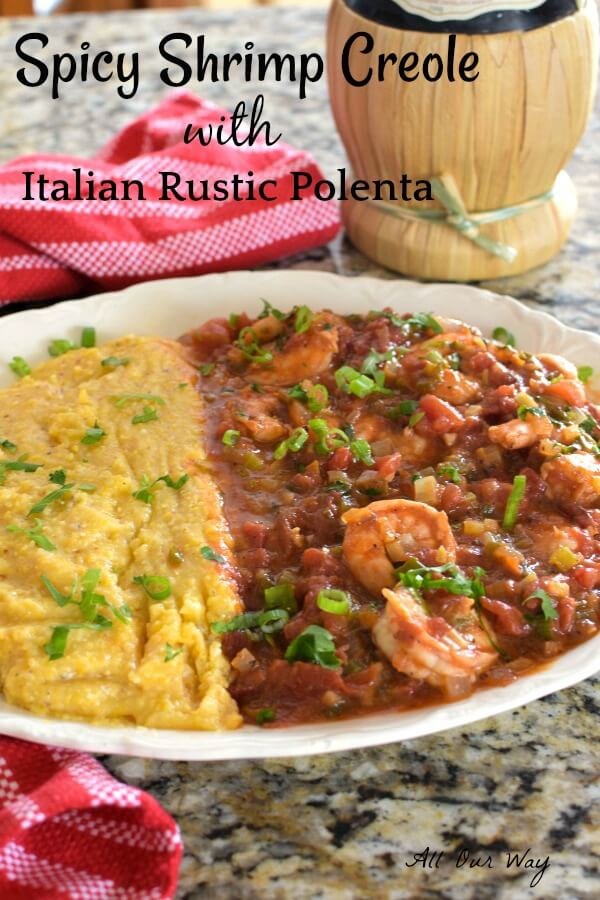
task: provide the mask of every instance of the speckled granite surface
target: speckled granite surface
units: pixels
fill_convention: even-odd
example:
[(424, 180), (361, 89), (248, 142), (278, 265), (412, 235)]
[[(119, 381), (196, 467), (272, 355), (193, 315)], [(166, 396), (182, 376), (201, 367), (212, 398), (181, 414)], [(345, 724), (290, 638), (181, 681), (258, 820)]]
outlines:
[[(487, 900), (539, 897), (572, 900), (600, 897), (600, 704), (597, 678), (518, 710), (463, 729), (401, 745), (322, 757), (243, 763), (181, 764), (108, 757), (102, 760), (118, 777), (151, 791), (179, 822), (186, 843), (179, 898), (325, 898), (329, 900), (364, 898)], [(161, 36), (171, 31), (204, 32), (213, 51), (240, 50), (246, 40), (253, 40), (258, 50), (323, 50), (324, 14), (313, 10), (278, 9), (220, 12), (198, 10), (63, 17), (52, 21), (0, 20), (0, 162), (34, 150), (86, 154), (104, 142), (117, 128), (165, 95), (155, 49)], [(580, 211), (568, 246), (550, 265), (521, 277), (488, 285), (555, 314), (566, 324), (595, 329), (600, 290), (600, 116), (596, 115), (569, 169), (580, 190)], [(50, 34), (49, 53), (75, 49), (86, 39), (99, 49), (138, 50), (142, 56), (142, 84), (134, 100), (121, 101), (112, 85), (66, 85), (60, 102), (50, 102), (42, 89), (29, 90), (16, 83), (15, 39), (35, 26)], [(284, 83), (263, 85), (267, 114), (288, 141), (309, 146), (329, 174), (345, 161), (330, 118), (324, 81), (303, 101), (294, 100), (294, 88)], [(394, 277), (372, 265), (341, 237), (332, 246), (281, 262), (281, 267), (317, 268), (348, 275), (369, 274)], [(260, 88), (233, 83), (198, 86), (198, 91), (226, 106)], [(528, 851), (533, 863), (507, 866), (507, 853)], [(407, 867), (427, 849), (439, 855)], [(464, 866), (456, 866), (461, 847), (470, 854)]]

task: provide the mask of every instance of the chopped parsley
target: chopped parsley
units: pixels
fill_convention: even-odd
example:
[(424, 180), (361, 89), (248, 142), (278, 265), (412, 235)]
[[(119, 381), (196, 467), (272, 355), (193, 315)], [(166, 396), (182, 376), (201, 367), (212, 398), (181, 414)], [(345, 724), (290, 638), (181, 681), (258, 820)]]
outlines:
[(7, 439), (3, 439), (5, 440), (0, 441), (0, 446), (9, 453), (13, 453), (17, 451), (17, 447), (14, 443)]
[(18, 533), (22, 534), (34, 542), (40, 548), (48, 552), (53, 552), (58, 548), (44, 535), (42, 523), (40, 519), (35, 519), (35, 524), (33, 528), (27, 529), (14, 524), (7, 526), (6, 531), (12, 533)]
[(48, 494), (35, 504), (31, 508), (27, 514), (28, 517), (37, 515), (43, 512), (49, 505), (65, 496), (75, 488), (75, 483), (66, 483), (61, 485), (58, 489)]
[(289, 662), (301, 661), (316, 664), (325, 668), (334, 669), (340, 668), (341, 662), (335, 652), (335, 644), (332, 636), (328, 630), (317, 625), (310, 625), (289, 644), (285, 653), (285, 659)]
[(80, 442), (81, 444), (88, 445), (92, 445), (100, 442), (106, 436), (106, 432), (99, 426), (98, 422), (95, 422), (94, 426), (87, 429)]
[(165, 403), (164, 399), (159, 396), (151, 394), (132, 394), (115, 395), (109, 398), (118, 409), (124, 408), (128, 403), (141, 401), (144, 402), (153, 403), (157, 405), (164, 405)]
[(270, 708), (261, 708), (256, 714), (255, 721), (257, 725), (261, 726), (266, 723), (274, 721), (276, 718), (276, 713), (274, 709)]
[(474, 568), (474, 577), (469, 577), (463, 574), (456, 565), (451, 563), (434, 567), (427, 567), (411, 563), (402, 570), (396, 572), (397, 577), (401, 584), (415, 591), (419, 594), (427, 591), (442, 590), (453, 595), (463, 596), (477, 600), (485, 595), (485, 588), (481, 577), (486, 573), (479, 567)]
[(159, 419), (159, 417), (156, 411), (153, 407), (145, 406), (144, 405), (143, 412), (134, 416), (131, 421), (134, 425), (155, 421)]
[(200, 553), (203, 558), (209, 561), (213, 561), (221, 564), (225, 563), (225, 559), (222, 555), (217, 553), (208, 546), (205, 545), (200, 548)]
[(238, 631), (257, 630), (264, 634), (269, 635), (282, 630), (284, 626), (289, 620), (289, 613), (283, 609), (270, 609), (262, 611), (243, 613), (225, 622), (216, 622), (211, 625), (211, 629), (216, 635)]
[(461, 481), (461, 475), (459, 470), (455, 465), (448, 463), (440, 463), (437, 468), (437, 473), (438, 477), (445, 478), (455, 484), (459, 484)]
[(266, 363), (273, 360), (273, 355), (270, 351), (262, 349), (257, 332), (252, 327), (248, 326), (241, 329), (236, 345), (250, 362)]
[(178, 649), (173, 648), (171, 644), (167, 643), (165, 645), (165, 653), (164, 662), (169, 662), (178, 656), (184, 651), (184, 647), (181, 647)]
[(42, 467), (42, 464), (31, 463), (27, 462), (27, 455), (23, 455), (17, 460), (0, 460), (0, 484), (4, 484), (6, 472), (10, 471), (33, 472)]
[(175, 481), (169, 474), (157, 477), (158, 478), (151, 482), (147, 476), (143, 476), (138, 490), (132, 493), (134, 498), (148, 504), (152, 503), (154, 496), (154, 492), (161, 482), (177, 492), (186, 484), (189, 479), (189, 475), (185, 474)]
[(531, 407), (524, 404), (518, 406), (517, 412), (517, 416), (522, 420), (526, 420), (527, 415), (530, 415), (538, 417), (543, 417), (547, 416), (547, 412), (544, 408), (535, 406)]
[(54, 471), (50, 474), (49, 479), (50, 482), (60, 485), (65, 485), (67, 478), (66, 472), (62, 469)]
[(288, 391), (289, 396), (306, 404), (310, 412), (317, 413), (327, 407), (329, 400), (329, 394), (325, 385), (319, 383), (314, 385), (309, 385), (305, 388), (300, 384), (296, 385)]
[(207, 377), (214, 371), (215, 367), (215, 363), (204, 363), (199, 366), (198, 369), (200, 373), (203, 377)]

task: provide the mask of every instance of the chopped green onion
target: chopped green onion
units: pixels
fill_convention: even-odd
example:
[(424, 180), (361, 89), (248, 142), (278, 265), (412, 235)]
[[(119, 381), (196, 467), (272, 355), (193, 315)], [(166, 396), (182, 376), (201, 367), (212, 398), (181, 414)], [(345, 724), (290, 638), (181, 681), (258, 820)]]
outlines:
[(585, 383), (593, 377), (594, 373), (594, 369), (590, 366), (580, 366), (577, 371), (579, 380)]
[(517, 409), (517, 416), (521, 419), (525, 421), (528, 414), (537, 417), (543, 417), (547, 416), (547, 412), (544, 408), (535, 406), (531, 407), (525, 404), (521, 404)]
[[(364, 374), (349, 366), (341, 366), (335, 373), (335, 377), (336, 383), (339, 388), (347, 393), (352, 394), (362, 399), (367, 396), (373, 393), (381, 393), (388, 394), (392, 392), (389, 389), (385, 388), (383, 383), (384, 373), (380, 372), (374, 377)], [(382, 376), (379, 380), (376, 376)]]
[(153, 407), (146, 406), (143, 408), (143, 412), (134, 416), (131, 421), (134, 425), (155, 421), (159, 419), (158, 415), (156, 411)]
[(345, 591), (336, 589), (325, 589), (320, 591), (317, 596), (317, 605), (319, 609), (326, 612), (339, 615), (346, 615), (350, 610), (350, 597)]
[(122, 358), (111, 356), (102, 360), (101, 363), (102, 366), (108, 368), (115, 368), (125, 366), (130, 363), (130, 358)]
[(69, 603), (73, 603), (77, 602), (73, 599), (76, 588), (76, 583), (72, 587), (71, 594), (65, 595), (60, 592), (45, 575), (41, 575), (41, 580), (44, 585), (58, 606), (62, 608)]
[(79, 349), (78, 345), (67, 339), (54, 339), (48, 347), (48, 352), (50, 356), (57, 357), (71, 351)]
[(94, 348), (96, 345), (96, 332), (95, 328), (91, 327), (84, 327), (82, 331), (81, 340), (81, 348)]
[(215, 367), (215, 363), (207, 363), (199, 365), (199, 371), (201, 375), (205, 377), (210, 375), (214, 371)]
[(184, 651), (184, 647), (180, 647), (179, 649), (175, 650), (170, 643), (165, 643), (165, 653), (164, 662), (169, 662), (178, 656)]
[(288, 438), (283, 441), (275, 448), (274, 457), (277, 460), (283, 459), (289, 452), (298, 452), (308, 440), (308, 433), (305, 428), (299, 427), (294, 429)]
[(217, 634), (221, 634), (244, 630), (249, 630), (257, 628), (263, 633), (269, 635), (282, 630), (284, 626), (289, 620), (289, 613), (283, 609), (271, 609), (263, 611), (243, 613), (225, 622), (216, 622), (211, 625), (211, 630)]
[(256, 713), (255, 721), (257, 725), (262, 725), (265, 723), (273, 721), (276, 719), (276, 713), (274, 709), (270, 708), (262, 708)]
[(493, 330), (492, 335), (493, 339), (498, 342), (508, 346), (515, 347), (516, 345), (516, 340), (513, 334), (509, 332), (506, 328), (499, 326)]
[(512, 530), (516, 523), (520, 505), (525, 496), (527, 481), (526, 476), (522, 475), (516, 475), (513, 480), (513, 486), (506, 505), (503, 521), (503, 527), (507, 530)]
[[(252, 327), (248, 326), (241, 329), (236, 345), (241, 351), (247, 359), (253, 362), (265, 363), (273, 360), (273, 354), (269, 351), (262, 349), (257, 332)], [(250, 336), (249, 342), (245, 339)]]
[(32, 529), (28, 529), (15, 525), (11, 525), (7, 526), (6, 530), (11, 533), (20, 533), (32, 540), (38, 547), (48, 552), (54, 552), (57, 548), (43, 533), (43, 526), (41, 520), (35, 519), (35, 525)]
[(306, 404), (309, 410), (314, 413), (318, 413), (328, 405), (329, 395), (327, 388), (323, 384), (309, 385), (305, 390), (300, 384), (296, 385), (288, 391), (289, 396)]
[(298, 308), (295, 315), (294, 328), (296, 333), (301, 334), (309, 330), (314, 317), (313, 313), (308, 306), (304, 305)]
[(14, 443), (7, 439), (0, 441), (0, 447), (1, 447), (8, 452), (12, 453), (17, 451), (17, 447)]
[(405, 400), (388, 410), (386, 414), (388, 418), (397, 419), (401, 416), (412, 416), (418, 408), (418, 402), (413, 400)]
[(228, 318), (228, 322), (231, 327), (235, 329), (237, 328), (241, 317), (240, 315), (235, 313), (231, 313)]
[(310, 625), (290, 643), (285, 653), (285, 659), (289, 662), (302, 661), (319, 665), (325, 668), (336, 669), (342, 665), (335, 652), (335, 644), (332, 636), (328, 630), (316, 625)]
[(27, 455), (23, 455), (17, 460), (0, 460), (0, 484), (4, 483), (6, 471), (12, 471), (33, 472), (42, 467), (42, 464), (26, 463)]
[(401, 584), (419, 593), (437, 590), (442, 590), (455, 596), (463, 596), (477, 600), (484, 596), (485, 590), (482, 578), (485, 574), (484, 570), (478, 567), (474, 569), (474, 577), (469, 577), (463, 574), (456, 565), (450, 563), (433, 567), (422, 566), (414, 561), (411, 561), (395, 574)]
[(87, 429), (84, 436), (79, 443), (86, 445), (91, 445), (100, 442), (106, 435), (106, 433), (99, 425), (97, 421), (94, 426)]
[(374, 465), (374, 461), (369, 443), (363, 439), (357, 439), (350, 442), (350, 450), (355, 460), (362, 463), (367, 466), (371, 466)]
[(172, 590), (170, 580), (166, 576), (148, 575), (135, 576), (133, 580), (135, 584), (141, 585), (148, 596), (154, 601), (162, 601), (167, 599), (171, 596)]
[(222, 437), (222, 443), (226, 446), (230, 447), (234, 447), (237, 443), (241, 435), (239, 431), (234, 429), (229, 429), (225, 431)]
[(97, 615), (94, 621), (54, 626), (49, 643), (44, 646), (44, 650), (52, 661), (63, 657), (66, 647), (69, 631), (79, 629), (102, 630), (112, 627), (112, 621), (101, 615)]
[(222, 555), (217, 553), (208, 546), (202, 546), (200, 549), (200, 553), (204, 559), (222, 564), (226, 561)]
[(277, 608), (286, 610), (288, 613), (293, 614), (297, 611), (297, 605), (294, 588), (291, 583), (281, 583), (264, 590), (265, 605), (266, 609), (273, 609)]
[(10, 362), (9, 367), (18, 378), (23, 378), (31, 373), (31, 368), (24, 358), (20, 356), (14, 356)]
[(151, 394), (135, 394), (131, 394), (115, 395), (109, 398), (115, 405), (119, 409), (131, 402), (144, 401), (160, 405), (164, 405), (165, 403), (164, 399), (159, 396)]

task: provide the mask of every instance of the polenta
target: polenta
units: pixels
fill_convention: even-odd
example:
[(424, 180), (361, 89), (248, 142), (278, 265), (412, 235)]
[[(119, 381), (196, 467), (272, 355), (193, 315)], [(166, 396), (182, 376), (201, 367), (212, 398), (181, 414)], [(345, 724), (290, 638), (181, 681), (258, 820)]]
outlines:
[(30, 374), (0, 392), (0, 683), (7, 701), (42, 715), (107, 723), (129, 723), (162, 728), (227, 730), (242, 723), (236, 704), (228, 692), (229, 666), (210, 624), (233, 616), (241, 610), (231, 564), (231, 541), (203, 446), (203, 402), (195, 386), (195, 369), (186, 361), (182, 345), (164, 340), (127, 337), (97, 348), (72, 350), (39, 366)]

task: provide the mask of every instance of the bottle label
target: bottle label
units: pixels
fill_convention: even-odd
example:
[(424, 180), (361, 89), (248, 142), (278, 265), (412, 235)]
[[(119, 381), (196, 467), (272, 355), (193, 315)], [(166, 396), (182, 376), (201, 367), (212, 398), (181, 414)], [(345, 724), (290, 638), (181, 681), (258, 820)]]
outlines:
[(392, 0), (407, 13), (419, 16), (436, 22), (454, 20), (467, 20), (485, 14), (518, 10), (519, 11), (529, 11), (543, 5), (546, 0), (492, 0)]

